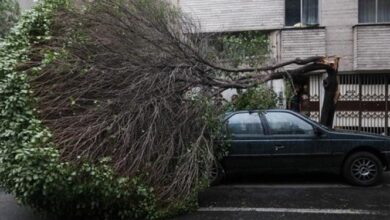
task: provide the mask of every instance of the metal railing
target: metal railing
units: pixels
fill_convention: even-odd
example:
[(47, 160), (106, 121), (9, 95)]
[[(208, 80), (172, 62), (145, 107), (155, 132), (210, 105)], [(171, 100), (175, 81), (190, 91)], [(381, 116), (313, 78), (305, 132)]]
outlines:
[[(389, 124), (389, 116), (388, 112), (389, 108), (389, 76), (386, 74), (344, 74), (340, 76), (340, 95), (335, 116), (333, 128), (367, 132), (386, 135), (390, 135)], [(322, 84), (321, 77), (311, 77), (310, 84), (310, 96), (312, 103), (318, 110), (312, 108), (310, 116), (315, 120), (319, 120), (319, 104), (315, 104), (320, 101), (315, 97), (323, 97), (323, 96), (317, 86)]]

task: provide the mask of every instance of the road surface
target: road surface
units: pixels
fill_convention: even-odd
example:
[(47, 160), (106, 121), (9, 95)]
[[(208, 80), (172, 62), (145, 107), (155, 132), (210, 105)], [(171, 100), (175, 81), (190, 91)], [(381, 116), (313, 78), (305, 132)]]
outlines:
[[(200, 208), (195, 212), (176, 218), (176, 220), (234, 220), (260, 219), (271, 220), (276, 219), (321, 220), (340, 219), (351, 220), (390, 219), (390, 174), (386, 173), (384, 184), (378, 186), (365, 188), (347, 185), (340, 177), (327, 174), (312, 174), (240, 177), (230, 178), (221, 185), (211, 188), (200, 194), (199, 199)], [(0, 220), (47, 220), (34, 213), (29, 208), (19, 206), (13, 197), (5, 193), (0, 193)]]
[(196, 212), (176, 218), (176, 220), (208, 220), (217, 219), (230, 220), (263, 219), (267, 220), (278, 219), (295, 219), (299, 220), (326, 219), (352, 219), (356, 220), (381, 219), (390, 219), (390, 174), (386, 173), (384, 183), (378, 186), (368, 188), (351, 186), (347, 184), (338, 176), (327, 174), (307, 174), (283, 176), (284, 175), (272, 176), (237, 178), (228, 181), (222, 185), (208, 189), (200, 195), (199, 200), (200, 209)]

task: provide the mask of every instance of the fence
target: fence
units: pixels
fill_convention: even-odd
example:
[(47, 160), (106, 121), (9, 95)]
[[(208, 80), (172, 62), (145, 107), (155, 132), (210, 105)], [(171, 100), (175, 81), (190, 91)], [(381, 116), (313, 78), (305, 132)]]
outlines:
[[(388, 135), (390, 134), (389, 125), (389, 116), (388, 112), (389, 106), (389, 76), (385, 74), (345, 74), (340, 76), (340, 95), (335, 116), (333, 128), (367, 132)], [(322, 86), (322, 78), (317, 75), (310, 77), (310, 103), (309, 107), (310, 113), (310, 117), (314, 120), (318, 121), (320, 117), (320, 101), (323, 97), (321, 86)]]

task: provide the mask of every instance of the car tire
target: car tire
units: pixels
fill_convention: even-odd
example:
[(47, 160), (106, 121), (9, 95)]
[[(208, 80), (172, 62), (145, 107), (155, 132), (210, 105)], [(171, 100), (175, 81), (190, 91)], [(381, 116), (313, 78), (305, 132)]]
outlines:
[(210, 171), (209, 178), (209, 180), (210, 186), (214, 186), (219, 184), (221, 183), (225, 176), (225, 172), (222, 166), (219, 162), (215, 161)]
[(349, 156), (346, 160), (343, 167), (343, 175), (346, 180), (350, 183), (354, 185), (361, 186), (370, 186), (375, 185), (380, 183), (383, 177), (383, 167), (382, 163), (377, 156), (371, 153), (367, 152), (358, 152)]

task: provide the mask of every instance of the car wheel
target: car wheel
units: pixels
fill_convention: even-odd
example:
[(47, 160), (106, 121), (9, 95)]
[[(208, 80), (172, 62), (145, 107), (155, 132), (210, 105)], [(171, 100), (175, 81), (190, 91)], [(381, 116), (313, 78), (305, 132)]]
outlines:
[(225, 175), (224, 169), (220, 163), (216, 161), (213, 165), (209, 173), (209, 182), (211, 186), (214, 186), (219, 184), (223, 179)]
[(381, 162), (378, 157), (371, 153), (367, 152), (359, 152), (353, 154), (346, 159), (343, 169), (343, 174), (347, 181), (354, 185), (363, 186), (369, 186), (377, 184), (382, 180), (383, 172), (383, 166)]

